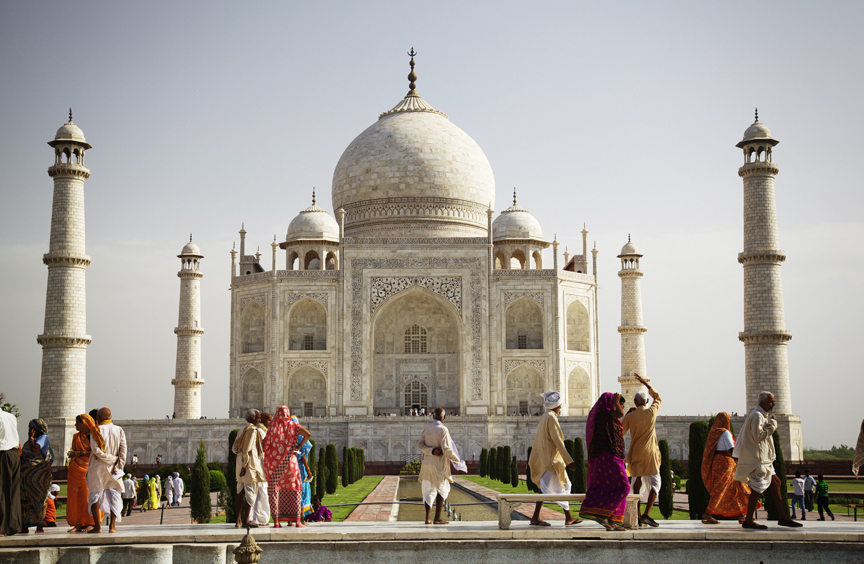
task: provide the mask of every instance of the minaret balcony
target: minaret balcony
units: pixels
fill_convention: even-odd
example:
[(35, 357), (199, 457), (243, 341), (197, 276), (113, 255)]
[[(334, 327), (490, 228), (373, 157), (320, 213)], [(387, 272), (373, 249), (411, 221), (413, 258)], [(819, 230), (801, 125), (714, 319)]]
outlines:
[(619, 326), (617, 329), (619, 333), (624, 334), (632, 334), (647, 333), (647, 327), (639, 325), (630, 325), (628, 326)]
[(37, 336), (37, 342), (44, 347), (85, 347), (91, 343), (92, 339), (90, 335), (74, 334), (66, 334), (58, 333), (56, 334), (41, 334)]
[(61, 164), (56, 164), (48, 168), (48, 173), (51, 178), (68, 176), (80, 178), (85, 180), (90, 177), (90, 170), (82, 165), (71, 163), (59, 163)]
[(43, 263), (48, 266), (56, 265), (60, 265), (82, 267), (88, 267), (91, 263), (90, 257), (91, 256), (64, 251), (57, 252), (52, 252), (43, 255)]
[(752, 175), (775, 175), (779, 173), (779, 167), (772, 162), (751, 162), (753, 163), (748, 163), (740, 167), (738, 173), (740, 177), (745, 178)]
[(171, 380), (172, 385), (179, 387), (200, 387), (205, 383), (203, 379), (175, 379), (177, 378)]
[(174, 333), (178, 335), (204, 335), (204, 329), (199, 327), (195, 328), (187, 327), (175, 327)]
[(785, 343), (791, 340), (792, 336), (791, 332), (783, 330), (784, 331), (776, 330), (774, 331), (749, 331), (740, 332), (738, 337), (740, 341), (746, 345), (751, 343), (764, 342), (776, 342)]
[(778, 264), (784, 262), (786, 258), (786, 253), (780, 250), (761, 249), (756, 251), (744, 252), (738, 254), (738, 262), (743, 265), (754, 263), (773, 263)]

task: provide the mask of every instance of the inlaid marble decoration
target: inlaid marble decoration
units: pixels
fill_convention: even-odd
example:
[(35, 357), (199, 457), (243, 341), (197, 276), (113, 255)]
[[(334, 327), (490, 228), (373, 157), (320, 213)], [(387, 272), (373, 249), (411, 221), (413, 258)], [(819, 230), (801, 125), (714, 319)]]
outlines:
[(295, 303), (305, 298), (309, 298), (319, 302), (326, 307), (328, 303), (328, 293), (304, 293), (300, 294), (288, 293), (284, 297), (284, 307), (285, 311), (289, 310)]
[(266, 295), (256, 295), (252, 296), (245, 297), (240, 300), (240, 311), (242, 311), (249, 303), (253, 302), (259, 304), (262, 308), (266, 307)]
[(424, 288), (442, 297), (452, 303), (461, 314), (462, 308), (462, 277), (372, 277), (370, 281), (371, 290), (370, 307), (370, 312), (374, 313), (379, 306), (388, 299), (412, 287), (417, 286)]
[(525, 365), (538, 369), (545, 375), (546, 369), (546, 360), (536, 359), (537, 360), (525, 359), (517, 359), (513, 360), (505, 360), (505, 376), (520, 366)]
[(544, 305), (544, 292), (503, 292), (503, 305), (505, 309), (514, 301), (523, 297), (526, 297), (539, 303), (541, 306)]

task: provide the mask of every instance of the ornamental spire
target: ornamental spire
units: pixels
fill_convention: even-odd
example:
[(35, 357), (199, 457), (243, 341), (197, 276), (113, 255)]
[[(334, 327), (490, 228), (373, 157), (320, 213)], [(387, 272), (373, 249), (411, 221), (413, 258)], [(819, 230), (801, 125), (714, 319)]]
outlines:
[(407, 53), (410, 57), (410, 63), (411, 71), (408, 76), (410, 89), (407, 96), (417, 96), (418, 94), (415, 89), (416, 85), (417, 75), (414, 70), (415, 63), (414, 58), (417, 54), (413, 48)]
[(70, 106), (69, 113), (69, 119), (68, 123), (73, 123), (72, 116), (72, 109)]
[(517, 203), (516, 190), (516, 189), (514, 186), (513, 195), (513, 203), (514, 207)]
[(314, 206), (316, 203), (315, 189), (313, 186), (312, 193), (312, 205)]
[(756, 108), (755, 111), (755, 119), (754, 123), (758, 123), (759, 122), (758, 115), (758, 108)]

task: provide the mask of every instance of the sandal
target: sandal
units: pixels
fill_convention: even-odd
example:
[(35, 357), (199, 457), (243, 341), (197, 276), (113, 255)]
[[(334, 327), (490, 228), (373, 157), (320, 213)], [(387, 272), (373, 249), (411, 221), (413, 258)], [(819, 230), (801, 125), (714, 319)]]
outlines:
[(610, 531), (621, 532), (626, 531), (627, 529), (620, 525), (616, 524), (612, 524), (610, 529), (606, 529)]
[(604, 520), (598, 519), (594, 520), (599, 524), (604, 527), (606, 531), (614, 531), (614, 529), (612, 525), (608, 522)]
[(550, 523), (541, 520), (542, 521), (533, 522), (532, 520), (529, 524), (532, 526), (536, 526), (549, 527), (552, 525)]
[(577, 518), (571, 523), (566, 523), (565, 521), (565, 526), (573, 526), (579, 524), (583, 522), (583, 519), (579, 518)]

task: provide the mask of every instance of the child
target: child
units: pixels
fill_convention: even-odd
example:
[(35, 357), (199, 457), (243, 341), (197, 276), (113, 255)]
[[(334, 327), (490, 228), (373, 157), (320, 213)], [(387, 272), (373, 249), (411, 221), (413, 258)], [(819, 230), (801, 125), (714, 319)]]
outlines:
[(44, 527), (56, 527), (56, 509), (55, 500), (60, 490), (59, 486), (55, 484), (52, 484), (48, 493), (46, 503), (46, 512), (42, 522), (37, 525), (36, 532), (39, 533), (44, 533)]
[(825, 521), (823, 510), (826, 511), (833, 521), (835, 518), (829, 507), (828, 492), (828, 486), (824, 479), (824, 475), (820, 474), (817, 476), (816, 490), (818, 511), (820, 516), (819, 521)]
[(320, 496), (316, 495), (312, 497), (312, 503), (313, 511), (305, 517), (308, 522), (331, 522), (332, 518), (332, 514), (331, 511), (321, 504)]

